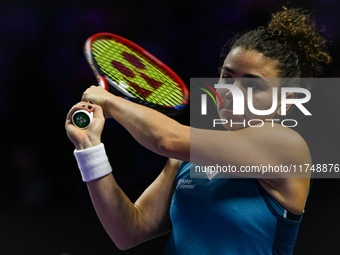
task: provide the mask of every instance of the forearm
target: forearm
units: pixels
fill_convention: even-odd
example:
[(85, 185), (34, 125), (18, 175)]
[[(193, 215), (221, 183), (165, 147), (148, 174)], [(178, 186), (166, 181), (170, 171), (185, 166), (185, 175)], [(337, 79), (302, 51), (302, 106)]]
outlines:
[[(104, 119), (101, 107), (93, 104), (89, 107), (87, 103), (81, 102), (72, 107), (67, 116), (65, 123), (65, 127), (69, 138), (74, 144), (76, 148), (74, 155), (77, 161), (83, 181), (87, 182), (93, 203), (98, 215), (109, 235), (119, 248), (126, 248), (137, 244), (143, 241), (143, 236), (147, 236), (140, 221), (142, 217), (139, 217), (141, 214), (137, 207), (133, 205), (116, 183), (111, 173), (112, 169), (107, 157), (104, 146), (101, 142), (101, 133), (104, 123)], [(73, 114), (76, 110), (90, 108), (94, 113), (94, 118), (92, 124), (86, 130), (80, 130), (73, 125), (71, 119)]]
[(83, 181), (87, 182), (88, 187), (94, 207), (104, 227), (111, 238), (119, 248), (124, 249), (136, 245), (142, 241), (145, 234), (142, 229), (140, 219), (141, 214), (137, 207), (133, 205), (129, 199), (119, 187), (111, 173), (112, 169), (105, 152), (104, 144), (99, 144), (101, 145), (87, 148), (84, 150), (77, 150), (74, 152), (82, 177)]
[(189, 161), (190, 155), (190, 128), (181, 124), (165, 115), (147, 107), (139, 105), (118, 97), (112, 96), (112, 99), (106, 101), (105, 107), (112, 117), (118, 121), (121, 125), (125, 127), (136, 140), (145, 147), (160, 155), (175, 158), (186, 161)]
[(119, 249), (126, 249), (134, 246), (142, 242), (140, 232), (138, 229), (138, 217), (139, 211), (120, 188), (116, 182), (112, 174), (86, 183), (91, 197), (91, 199), (97, 214), (103, 226), (110, 237)]

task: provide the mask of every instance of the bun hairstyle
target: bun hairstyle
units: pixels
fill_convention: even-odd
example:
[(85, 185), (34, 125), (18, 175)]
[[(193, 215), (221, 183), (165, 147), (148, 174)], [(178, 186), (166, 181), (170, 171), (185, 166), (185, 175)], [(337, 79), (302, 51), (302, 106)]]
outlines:
[[(315, 24), (311, 19), (309, 14), (299, 9), (288, 9), (284, 6), (282, 11), (272, 15), (272, 19), (267, 27), (260, 27), (232, 40), (230, 50), (237, 47), (241, 47), (247, 50), (254, 50), (273, 60), (277, 60), (278, 66), (279, 78), (289, 78), (312, 77), (319, 76), (323, 73), (323, 65), (331, 63), (331, 58), (327, 51), (326, 39), (321, 36), (318, 31)], [(226, 52), (224, 48), (224, 56), (226, 56)]]

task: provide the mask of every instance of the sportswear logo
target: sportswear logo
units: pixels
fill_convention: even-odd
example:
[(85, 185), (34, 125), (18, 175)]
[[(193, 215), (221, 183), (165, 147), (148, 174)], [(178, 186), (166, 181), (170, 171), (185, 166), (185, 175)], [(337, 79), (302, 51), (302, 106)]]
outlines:
[(192, 182), (192, 180), (190, 179), (179, 179), (176, 186), (176, 190), (179, 189), (194, 189), (195, 187), (196, 186), (191, 184)]

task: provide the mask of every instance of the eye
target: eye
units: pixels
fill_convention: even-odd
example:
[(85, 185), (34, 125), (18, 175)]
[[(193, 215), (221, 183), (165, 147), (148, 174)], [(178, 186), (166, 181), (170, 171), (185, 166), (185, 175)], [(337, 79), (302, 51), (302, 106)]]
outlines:
[(247, 88), (250, 87), (254, 89), (260, 89), (261, 87), (256, 81), (250, 80), (245, 81), (243, 82), (243, 86)]
[(230, 85), (234, 84), (235, 80), (235, 79), (230, 76), (230, 75), (223, 75), (220, 79), (219, 83), (228, 84), (232, 84)]

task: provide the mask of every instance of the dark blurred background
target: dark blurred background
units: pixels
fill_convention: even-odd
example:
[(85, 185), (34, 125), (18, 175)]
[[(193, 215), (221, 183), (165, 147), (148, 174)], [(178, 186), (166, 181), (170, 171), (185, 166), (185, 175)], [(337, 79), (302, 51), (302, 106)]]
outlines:
[[(64, 128), (65, 117), (71, 106), (79, 101), (84, 90), (96, 81), (83, 56), (83, 44), (88, 37), (97, 32), (110, 32), (127, 38), (143, 47), (167, 64), (189, 85), (191, 77), (216, 77), (218, 73), (219, 53), (224, 44), (234, 35), (267, 23), (272, 12), (279, 10), (286, 1), (261, 0), (253, 1), (249, 0), (209, 1), (202, 0), (168, 1), (141, 0), (51, 1), (34, 0), (20, 1), (2, 1), (0, 3), (0, 73), (1, 77), (0, 94), (0, 108), (3, 143), (0, 149), (1, 168), (0, 187), (0, 254), (71, 255), (162, 253), (167, 237), (161, 237), (124, 252), (118, 250), (104, 231), (94, 211), (85, 185), (81, 180), (73, 153), (74, 147), (67, 137)], [(338, 179), (315, 179), (313, 184), (294, 254), (339, 254), (338, 247), (340, 220), (338, 215), (340, 195)], [(118, 182), (133, 202), (159, 173), (166, 159), (142, 148), (133, 138), (112, 119), (107, 121), (103, 135), (103, 139)], [(314, 121), (305, 122), (299, 130), (308, 143), (315, 163), (340, 163), (339, 134), (339, 89), (318, 88), (311, 96), (316, 104), (310, 106)], [(340, 2), (336, 0), (306, 0), (292, 2), (297, 6), (312, 11), (326, 38), (331, 42), (330, 51), (334, 59), (332, 66), (328, 68), (325, 77), (338, 77), (340, 68), (339, 61)], [(189, 109), (177, 118), (182, 124), (189, 124)], [(325, 115), (327, 109), (331, 114)]]

